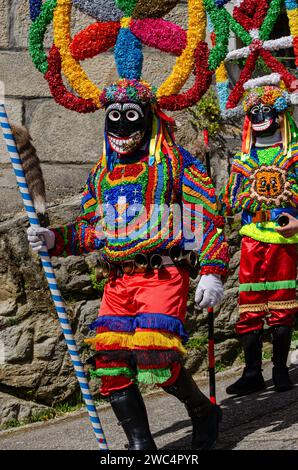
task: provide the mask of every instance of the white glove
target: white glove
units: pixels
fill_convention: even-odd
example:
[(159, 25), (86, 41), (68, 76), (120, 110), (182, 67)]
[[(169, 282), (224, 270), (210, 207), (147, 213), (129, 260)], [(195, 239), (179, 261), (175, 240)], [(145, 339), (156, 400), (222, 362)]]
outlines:
[(198, 306), (202, 308), (212, 307), (221, 302), (223, 297), (224, 291), (223, 284), (221, 280), (221, 276), (216, 274), (210, 274), (206, 275), (202, 275), (202, 276), (196, 289), (195, 297), (195, 301)]
[(27, 238), (29, 242), (31, 248), (33, 252), (39, 252), (42, 248), (44, 243), (45, 243), (48, 249), (52, 249), (55, 245), (55, 236), (54, 232), (46, 228), (41, 227), (37, 227), (35, 228), (30, 226), (27, 230)]

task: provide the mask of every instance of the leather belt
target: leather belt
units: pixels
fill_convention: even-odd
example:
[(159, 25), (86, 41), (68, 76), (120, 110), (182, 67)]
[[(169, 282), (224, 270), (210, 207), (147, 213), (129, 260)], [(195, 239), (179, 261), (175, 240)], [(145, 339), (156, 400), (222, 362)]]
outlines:
[(109, 277), (115, 278), (116, 277), (120, 277), (124, 274), (132, 275), (136, 273), (144, 273), (169, 266), (179, 266), (188, 267), (190, 271), (191, 277), (197, 277), (199, 269), (198, 255), (194, 252), (190, 251), (186, 252), (175, 246), (173, 250), (164, 252), (167, 254), (157, 253), (146, 254), (138, 252), (132, 260), (127, 260), (117, 263), (111, 263), (101, 257), (99, 261), (99, 265), (96, 269), (96, 274), (97, 280)]

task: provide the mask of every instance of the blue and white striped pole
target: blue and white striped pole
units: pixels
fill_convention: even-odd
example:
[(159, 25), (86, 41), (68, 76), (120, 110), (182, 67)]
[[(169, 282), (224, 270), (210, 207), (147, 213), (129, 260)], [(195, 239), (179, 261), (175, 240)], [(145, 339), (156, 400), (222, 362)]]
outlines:
[[(71, 359), (81, 390), (95, 435), (99, 445), (100, 450), (108, 450), (107, 444), (92, 396), (90, 392), (89, 385), (80, 358), (76, 344), (67, 315), (65, 305), (58, 287), (55, 275), (47, 248), (44, 246), (42, 251), (39, 252), (41, 260), (51, 294), (58, 316)], [(29, 191), (21, 161), (5, 108), (4, 101), (2, 102), (0, 95), (0, 123), (7, 148), (16, 177), (20, 192), (30, 223), (32, 227), (40, 227), (39, 222)]]

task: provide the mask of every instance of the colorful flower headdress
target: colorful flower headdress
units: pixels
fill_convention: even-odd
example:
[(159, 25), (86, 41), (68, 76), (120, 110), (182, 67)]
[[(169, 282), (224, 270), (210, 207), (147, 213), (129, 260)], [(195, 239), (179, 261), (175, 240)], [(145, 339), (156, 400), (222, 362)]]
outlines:
[[(290, 94), (298, 89), (297, 78), (272, 54), (277, 51), (293, 47), (296, 67), (298, 63), (298, 5), (297, 0), (236, 0), (232, 2), (228, 0), (205, 0), (206, 9), (209, 17), (209, 28), (213, 46), (209, 58), (209, 66), (211, 70), (216, 71), (216, 82), (222, 115), (227, 118), (231, 116), (243, 113), (242, 107), (238, 105), (244, 93), (246, 83), (251, 80), (259, 58), (263, 60), (267, 66), (274, 74), (278, 74), (281, 81)], [(277, 23), (280, 14), (284, 7), (288, 18), (290, 35), (276, 39), (269, 39), (274, 27)], [(244, 61), (239, 79), (234, 87), (229, 80), (226, 66), (230, 61)], [(229, 52), (228, 48), (230, 36), (232, 32), (240, 39), (244, 46), (238, 49)], [(254, 79), (256, 87), (264, 83), (264, 77)], [(227, 3), (235, 3), (231, 14), (224, 5)], [(268, 84), (272, 83), (270, 74), (267, 80)], [(298, 100), (296, 95), (294, 102)]]
[[(101, 100), (102, 91), (88, 76), (80, 63), (86, 59), (90, 59), (113, 48), (118, 74), (121, 79), (141, 81), (144, 57), (142, 50), (143, 45), (156, 48), (162, 51), (176, 55), (177, 59), (171, 74), (157, 90), (155, 96), (160, 109), (176, 110), (191, 106), (197, 102), (210, 85), (212, 72), (208, 70), (208, 48), (205, 39), (206, 20), (203, 0), (188, 0), (189, 27), (187, 31), (162, 17), (176, 6), (177, 0), (93, 0), (29, 0), (32, 23), (29, 36), (29, 48), (34, 64), (47, 80), (52, 94), (56, 101), (67, 108), (79, 112), (94, 112), (104, 104)], [(71, 32), (71, 14), (76, 8), (96, 19), (93, 23), (72, 37)], [(44, 38), (48, 28), (53, 21), (54, 43), (47, 56), (44, 46)], [(180, 93), (192, 72), (195, 76), (194, 84), (189, 90)], [(63, 84), (66, 78), (68, 85)]]
[(148, 103), (152, 105), (156, 103), (156, 90), (148, 83), (144, 81), (132, 80), (125, 79), (121, 79), (107, 87), (105, 87), (100, 96), (100, 102), (102, 107), (106, 107), (108, 105), (116, 102), (119, 103), (125, 103), (130, 101), (135, 102), (142, 104), (146, 104)]
[(291, 106), (291, 101), (290, 96), (288, 92), (279, 88), (280, 87), (269, 85), (265, 85), (267, 86), (253, 88), (251, 91), (247, 91), (244, 95), (243, 106), (245, 113), (249, 112), (253, 106), (260, 104), (269, 105), (271, 106), (279, 113), (283, 112)]

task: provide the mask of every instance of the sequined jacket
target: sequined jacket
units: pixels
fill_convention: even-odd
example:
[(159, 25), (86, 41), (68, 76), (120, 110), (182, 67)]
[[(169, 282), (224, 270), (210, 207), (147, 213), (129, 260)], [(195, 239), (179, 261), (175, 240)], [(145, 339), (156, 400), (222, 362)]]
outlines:
[(218, 215), (215, 191), (203, 165), (183, 148), (175, 147), (170, 158), (164, 150), (160, 163), (148, 164), (148, 157), (140, 161), (122, 163), (118, 161), (110, 172), (98, 163), (90, 173), (82, 198), (81, 213), (74, 223), (55, 228), (56, 244), (50, 255), (59, 256), (76, 255), (102, 249), (104, 257), (111, 262), (119, 262), (133, 258), (138, 251), (147, 253), (164, 251), (178, 244), (184, 248), (197, 250), (201, 267), (201, 274), (215, 273), (226, 274), (228, 259), (228, 249), (222, 230), (218, 226), (222, 218)]

